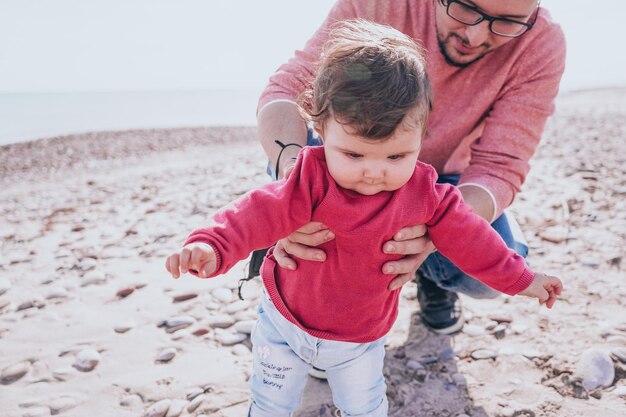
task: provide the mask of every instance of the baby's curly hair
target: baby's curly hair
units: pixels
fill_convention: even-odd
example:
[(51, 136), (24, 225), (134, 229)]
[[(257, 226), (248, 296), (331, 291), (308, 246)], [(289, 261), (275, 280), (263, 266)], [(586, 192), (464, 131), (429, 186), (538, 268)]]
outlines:
[[(384, 139), (390, 137), (401, 123), (415, 123), (424, 130), (432, 106), (433, 94), (426, 72), (422, 49), (409, 37), (390, 27), (363, 20), (341, 21), (332, 28), (321, 55), (316, 76), (311, 88), (300, 96), (300, 105), (306, 117), (322, 127), (330, 116), (349, 129), (351, 133), (370, 139)], [(408, 113), (412, 116), (405, 120)]]

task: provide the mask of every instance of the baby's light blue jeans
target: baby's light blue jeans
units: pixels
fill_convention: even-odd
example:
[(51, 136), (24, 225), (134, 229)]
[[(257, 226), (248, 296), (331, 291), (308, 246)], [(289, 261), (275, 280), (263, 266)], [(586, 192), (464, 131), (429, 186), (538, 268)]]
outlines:
[(259, 318), (252, 333), (253, 353), (253, 374), (250, 380), (251, 398), (250, 417), (290, 417), (299, 406), (311, 366), (326, 370), (335, 405), (340, 409), (343, 417), (355, 416), (364, 417), (386, 417), (388, 409), (386, 394), (386, 386), (383, 374), (383, 365), (385, 353), (385, 337), (370, 343), (353, 343), (319, 339), (308, 334), (283, 317), (264, 292), (258, 312)]

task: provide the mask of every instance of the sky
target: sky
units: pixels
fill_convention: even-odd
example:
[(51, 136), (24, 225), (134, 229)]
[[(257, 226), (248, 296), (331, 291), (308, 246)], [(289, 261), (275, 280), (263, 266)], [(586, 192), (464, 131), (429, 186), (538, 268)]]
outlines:
[[(290, 57), (295, 49), (301, 47), (319, 25), (335, 0), (105, 0), (0, 0), (0, 93), (172, 90), (237, 90), (260, 91), (275, 68)], [(592, 9), (588, 0), (543, 0), (543, 4), (563, 26), (568, 43), (568, 61), (561, 89), (570, 89), (612, 86), (626, 86), (626, 58), (621, 45), (623, 18), (626, 14), (626, 3), (622, 0), (604, 0)]]

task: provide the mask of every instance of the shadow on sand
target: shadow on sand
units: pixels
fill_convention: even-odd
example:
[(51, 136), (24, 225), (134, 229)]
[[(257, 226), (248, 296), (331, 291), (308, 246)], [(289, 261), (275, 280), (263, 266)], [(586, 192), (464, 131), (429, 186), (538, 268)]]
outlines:
[[(427, 330), (421, 323), (418, 312), (411, 314), (411, 320), (408, 337), (404, 345), (387, 350), (384, 369), (387, 386), (387, 395), (390, 407), (389, 417), (454, 417), (465, 414), (475, 417), (490, 417), (482, 407), (475, 407), (467, 391), (465, 379), (457, 370), (457, 357), (453, 354), (454, 336), (437, 335)], [(333, 404), (331, 392), (327, 382), (310, 378), (303, 397), (301, 409), (294, 415), (298, 417), (329, 417), (337, 415)], [(409, 367), (408, 361), (412, 361)]]

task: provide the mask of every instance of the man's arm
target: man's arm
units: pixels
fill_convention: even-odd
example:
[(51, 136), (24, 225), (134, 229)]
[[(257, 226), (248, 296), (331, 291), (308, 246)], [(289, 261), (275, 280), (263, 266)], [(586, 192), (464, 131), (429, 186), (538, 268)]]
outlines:
[(492, 197), (486, 190), (481, 187), (468, 184), (467, 185), (459, 187), (459, 191), (460, 191), (466, 204), (467, 204), (472, 208), (474, 213), (478, 215), (487, 221), (493, 222), (496, 208)]
[[(275, 101), (269, 103), (261, 109), (258, 115), (258, 130), (261, 143), (270, 161), (272, 167), (275, 167), (281, 148), (274, 140), (279, 140), (284, 143), (294, 143), (304, 147), (306, 144), (307, 132), (307, 127), (305, 122), (300, 114), (296, 103), (287, 101)], [(295, 159), (300, 149), (298, 146), (290, 146), (285, 148), (281, 156), (279, 172), (274, 174), (281, 178), (285, 177), (291, 170), (295, 164)]]

